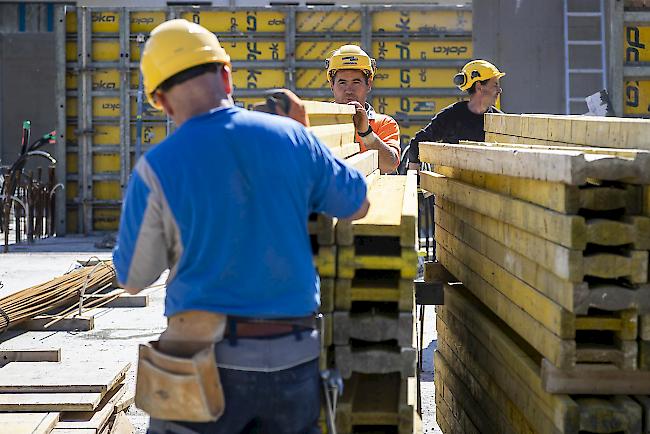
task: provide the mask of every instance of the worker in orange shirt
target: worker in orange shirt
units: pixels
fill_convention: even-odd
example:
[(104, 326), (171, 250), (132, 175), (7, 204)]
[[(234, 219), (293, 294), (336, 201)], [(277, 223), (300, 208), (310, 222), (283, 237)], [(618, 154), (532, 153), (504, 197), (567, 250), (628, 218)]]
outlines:
[(367, 101), (368, 95), (372, 88), (372, 83), (377, 69), (375, 59), (371, 58), (359, 47), (355, 45), (344, 45), (338, 49), (326, 60), (327, 78), (336, 103), (353, 105), (357, 108), (353, 120), (356, 130), (355, 141), (360, 144), (361, 152), (368, 150), (378, 150), (379, 168), (382, 173), (390, 173), (395, 171), (400, 162), (400, 132), (398, 124), (392, 117), (377, 113)]

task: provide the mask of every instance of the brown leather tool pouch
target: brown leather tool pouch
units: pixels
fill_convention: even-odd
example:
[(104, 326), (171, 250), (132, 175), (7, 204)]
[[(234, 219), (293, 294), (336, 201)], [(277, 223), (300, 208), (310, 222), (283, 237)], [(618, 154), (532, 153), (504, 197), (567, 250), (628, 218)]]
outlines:
[(156, 419), (195, 422), (205, 422), (216, 421), (222, 414), (225, 406), (224, 397), (214, 353), (214, 344), (207, 347), (188, 358), (169, 355), (158, 350), (158, 341), (140, 345), (135, 402), (136, 406)]
[(222, 339), (225, 326), (225, 316), (201, 311), (189, 311), (170, 317), (168, 327), (161, 335), (158, 341), (140, 345), (135, 400), (135, 405), (155, 419), (194, 422), (208, 422), (215, 421), (222, 415), (225, 405), (224, 397), (215, 356), (214, 345)]

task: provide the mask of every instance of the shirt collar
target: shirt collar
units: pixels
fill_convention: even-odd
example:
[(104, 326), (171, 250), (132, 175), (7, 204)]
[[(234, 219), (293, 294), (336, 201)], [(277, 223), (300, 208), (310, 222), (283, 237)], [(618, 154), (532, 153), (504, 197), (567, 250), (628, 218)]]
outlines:
[(376, 116), (376, 113), (374, 109), (370, 104), (366, 102), (365, 107), (365, 111), (366, 109), (368, 119), (371, 120), (369, 119), (375, 120)]

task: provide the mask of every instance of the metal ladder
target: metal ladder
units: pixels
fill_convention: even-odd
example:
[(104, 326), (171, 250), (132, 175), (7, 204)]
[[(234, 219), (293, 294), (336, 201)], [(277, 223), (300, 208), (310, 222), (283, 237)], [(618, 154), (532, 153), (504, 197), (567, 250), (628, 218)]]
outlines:
[[(598, 11), (580, 12), (570, 11), (569, 4), (571, 0), (564, 0), (563, 4), (564, 12), (563, 16), (564, 20), (564, 46), (565, 80), (565, 114), (571, 114), (571, 102), (583, 102), (588, 95), (576, 96), (572, 93), (572, 77), (583, 75), (600, 75), (602, 79), (602, 89), (607, 89), (607, 83), (606, 44), (605, 41), (605, 0), (594, 0), (598, 5)], [(588, 68), (572, 68), (570, 60), (569, 51), (570, 47), (585, 47), (588, 46), (600, 46), (600, 67)], [(598, 20), (599, 34), (601, 38), (593, 40), (573, 40), (569, 38), (569, 30), (572, 18), (594, 18)], [(601, 89), (594, 89), (595, 92)]]

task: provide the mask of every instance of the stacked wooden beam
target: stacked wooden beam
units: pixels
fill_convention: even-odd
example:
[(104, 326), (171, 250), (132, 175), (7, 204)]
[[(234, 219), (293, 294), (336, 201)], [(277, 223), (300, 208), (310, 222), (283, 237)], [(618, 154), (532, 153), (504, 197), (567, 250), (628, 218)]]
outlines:
[(376, 150), (359, 153), (359, 145), (354, 143), (354, 128), (350, 119), (355, 110), (349, 106), (314, 102), (306, 102), (312, 132), (329, 146), (333, 153), (361, 171), (367, 178), (371, 207), (366, 218), (352, 222), (344, 222), (321, 215), (310, 217), (309, 228), (316, 265), (321, 278), (321, 310), (326, 318), (325, 347), (321, 360), (323, 367), (336, 367), (344, 377), (344, 396), (338, 400), (336, 417), (337, 433), (369, 432), (397, 432), (401, 434), (417, 432), (421, 429), (414, 404), (416, 387), (415, 380), (416, 351), (414, 347), (413, 282), (417, 266), (415, 246), (417, 221), (417, 189), (415, 173), (407, 176), (379, 175)]
[[(436, 358), (437, 380), (440, 376), (444, 387), (437, 388), (439, 423), (452, 432), (640, 432), (643, 411), (648, 399), (632, 396), (650, 394), (650, 373), (647, 362), (647, 314), (650, 310), (650, 287), (648, 283), (648, 252), (650, 248), (650, 220), (644, 200), (647, 193), (650, 152), (638, 149), (644, 144), (635, 134), (650, 127), (649, 122), (571, 117), (486, 115), (487, 140), (509, 139), (509, 143), (420, 144), (421, 160), (432, 163), (436, 172), (422, 172), (421, 187), (436, 194), (435, 224), (438, 260), (465, 285), (444, 296), (446, 306), (439, 309), (440, 357)], [(512, 364), (516, 350), (528, 357), (528, 372)], [(627, 149), (620, 149), (620, 139), (604, 150), (615, 130), (626, 139)], [(498, 333), (511, 339), (504, 349), (497, 348), (493, 341)], [(511, 380), (509, 371), (523, 371), (519, 382)], [(590, 399), (579, 395), (600, 395)]]
[(133, 393), (127, 391), (124, 383), (130, 364), (124, 363), (114, 366), (89, 362), (14, 362), (0, 368), (0, 430), (7, 433), (18, 434), (27, 433), (52, 434), (131, 434), (135, 429), (123, 412), (133, 403)]

